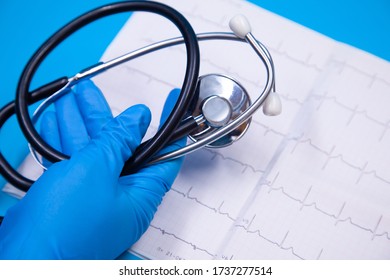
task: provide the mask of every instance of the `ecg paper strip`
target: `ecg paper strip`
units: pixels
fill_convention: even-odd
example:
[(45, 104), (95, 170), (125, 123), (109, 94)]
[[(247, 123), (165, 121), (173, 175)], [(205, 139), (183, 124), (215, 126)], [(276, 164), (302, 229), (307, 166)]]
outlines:
[[(268, 117), (259, 112), (254, 117), (248, 133), (239, 141), (230, 147), (221, 149), (203, 149), (187, 156), (179, 176), (165, 197), (148, 230), (130, 250), (146, 258), (164, 259), (390, 259), (390, 109), (390, 63), (351, 47), (341, 44), (246, 2), (227, 0), (199, 1), (173, 1), (163, 1), (173, 6), (187, 17), (197, 33), (209, 31), (228, 31), (228, 20), (237, 13), (245, 14), (251, 22), (254, 35), (268, 47), (275, 61), (277, 88), (283, 103), (283, 114), (277, 117)], [(168, 92), (175, 87), (180, 87), (183, 77), (185, 61), (185, 48), (174, 47), (128, 63), (95, 79), (116, 112), (134, 103), (144, 103), (151, 107), (153, 112), (159, 112)], [(258, 59), (247, 44), (215, 41), (201, 43), (201, 74), (220, 73), (233, 77), (243, 84), (254, 99), (264, 82), (264, 73)], [(106, 51), (103, 61), (149, 43), (179, 35), (173, 26), (157, 16), (136, 12)], [(153, 122), (156, 129), (159, 114), (155, 113)]]
[[(231, 147), (220, 149), (202, 149), (186, 157), (181, 172), (159, 208), (148, 230), (130, 251), (146, 258), (157, 259), (390, 259), (390, 97), (390, 64), (371, 55), (332, 40), (244, 1), (228, 0), (199, 1), (193, 0), (182, 1), (170, 0), (164, 2), (173, 6), (185, 15), (197, 32), (228, 31), (228, 21), (234, 14), (244, 14), (250, 20), (254, 35), (268, 47), (275, 61), (277, 89), (283, 101), (283, 113), (277, 117), (267, 117), (260, 112), (256, 114), (246, 135)], [(94, 79), (105, 94), (115, 114), (136, 103), (144, 103), (154, 112), (149, 136), (155, 131), (164, 101), (170, 90), (181, 85), (185, 68), (185, 49), (180, 45), (145, 56), (108, 71)], [(201, 42), (201, 74), (218, 73), (233, 77), (243, 85), (254, 99), (263, 86), (265, 73), (259, 60), (248, 45), (235, 42)], [(105, 61), (151, 43), (180, 35), (176, 29), (164, 19), (151, 14), (134, 13), (107, 50), (101, 60)], [(31, 158), (27, 158), (22, 168), (35, 177), (39, 174), (31, 168)], [(5, 191), (14, 192), (8, 185)]]

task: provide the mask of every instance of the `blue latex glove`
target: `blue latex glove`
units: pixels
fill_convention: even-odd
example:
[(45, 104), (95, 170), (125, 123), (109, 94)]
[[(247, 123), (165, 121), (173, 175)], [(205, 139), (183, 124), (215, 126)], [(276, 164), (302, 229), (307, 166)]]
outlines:
[[(76, 90), (57, 101), (55, 113), (45, 115), (42, 121), (42, 135), (54, 147), (72, 155), (71, 159), (54, 164), (37, 180), (23, 199), (8, 211), (0, 228), (0, 259), (113, 259), (117, 257), (139, 239), (149, 225), (154, 214), (164, 195), (170, 188), (181, 166), (181, 159), (146, 167), (135, 174), (123, 177), (119, 176), (124, 163), (139, 144), (149, 124), (151, 116), (149, 110), (143, 105), (133, 106), (114, 119), (102, 94), (89, 80), (77, 85)], [(178, 94), (176, 89), (169, 96), (161, 118), (163, 122), (174, 105)], [(184, 139), (164, 149), (166, 151), (184, 144)]]

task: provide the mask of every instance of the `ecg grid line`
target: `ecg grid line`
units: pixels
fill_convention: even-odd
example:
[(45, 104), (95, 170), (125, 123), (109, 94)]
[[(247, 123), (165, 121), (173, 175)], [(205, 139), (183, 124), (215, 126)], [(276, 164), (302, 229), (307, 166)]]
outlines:
[[(381, 131), (374, 140), (378, 150), (389, 148), (386, 139), (390, 125), (390, 115), (380, 118), (361, 103), (353, 105), (342, 100), (336, 91), (328, 87), (335, 79), (352, 82), (356, 79), (367, 81), (367, 85), (361, 92), (374, 92), (379, 86), (390, 93), (390, 78), (385, 78), (387, 74), (377, 72), (375, 67), (360, 68), (350, 59), (344, 59), (331, 51), (323, 56), (316, 51), (316, 43), (303, 54), (294, 49), (289, 52), (290, 41), (276, 31), (272, 38), (265, 38), (275, 43), (269, 47), (277, 66), (292, 65), (293, 69), (302, 69), (309, 77), (306, 82), (307, 92), (297, 92), (302, 83), (297, 73), (291, 73), (292, 79), (282, 71), (278, 84), (287, 116), (295, 119), (286, 123), (285, 119), (271, 120), (254, 116), (249, 134), (230, 148), (219, 150), (203, 150), (186, 158), (183, 169), (171, 190), (166, 196), (149, 229), (132, 250), (149, 258), (220, 258), (224, 259), (241, 258), (295, 258), (300, 259), (345, 258), (352, 257), (343, 250), (336, 248), (337, 243), (350, 239), (360, 241), (362, 248), (369, 248), (368, 253), (362, 253), (358, 247), (348, 247), (359, 258), (390, 258), (390, 223), (389, 208), (374, 209), (372, 213), (361, 213), (350, 199), (355, 195), (348, 192), (349, 188), (365, 185), (373, 180), (386, 186), (380, 188), (386, 198), (390, 198), (390, 179), (384, 169), (378, 170), (379, 164), (390, 163), (388, 158), (380, 160), (376, 157), (354, 161), (350, 151), (338, 150), (337, 130), (333, 137), (325, 135), (335, 143), (325, 142), (313, 132), (317, 118), (323, 118), (323, 111), (331, 110), (345, 121), (340, 129), (348, 137), (353, 137), (356, 132), (353, 125), (357, 117), (362, 118), (367, 125), (380, 127)], [(172, 3), (188, 17), (192, 23), (224, 29), (229, 17), (209, 7), (219, 17), (213, 18), (202, 12), (206, 8), (198, 1), (188, 1), (187, 6), (174, 0), (165, 2)], [(322, 191), (320, 185), (329, 184), (340, 176), (334, 173), (330, 181), (316, 182), (312, 177), (323, 172), (332, 172), (335, 166), (352, 174), (340, 179), (346, 185), (339, 188), (347, 193), (337, 197), (339, 201), (330, 204), (331, 199), (318, 197), (317, 191)], [(158, 89), (177, 87), (178, 83), (165, 80), (139, 66), (123, 65), (123, 69), (135, 80), (146, 80)], [(206, 55), (202, 60), (205, 69), (215, 69), (233, 76), (249, 85), (251, 89), (261, 86), (261, 80), (248, 78), (245, 72), (232, 71), (230, 67), (221, 65)], [(256, 13), (255, 7), (240, 1), (219, 0), (211, 3), (217, 6), (225, 6), (227, 10)], [(295, 176), (288, 171), (295, 168), (293, 160), (299, 160), (302, 156), (313, 163), (313, 176), (301, 172)], [(254, 152), (265, 156), (260, 159), (242, 152), (256, 144), (258, 136), (264, 144)], [(303, 120), (307, 122), (314, 121), (309, 130), (296, 124), (296, 119), (307, 115), (316, 117)], [(331, 230), (319, 233), (323, 239), (316, 240), (316, 230), (310, 231), (310, 222)], [(139, 27), (140, 40), (146, 44), (155, 41)], [(129, 21), (128, 26), (144, 26), (137, 17)], [(196, 169), (206, 163), (213, 168), (210, 172)], [(291, 219), (283, 219), (272, 224), (269, 214), (276, 219), (291, 215)], [(184, 56), (183, 50), (174, 48), (171, 53)], [(240, 182), (241, 193), (233, 186), (235, 182)], [(306, 240), (300, 239), (299, 234), (308, 235)], [(293, 82), (290, 90), (284, 81)], [(379, 243), (384, 249), (375, 253)], [(278, 200), (287, 204), (278, 208)], [(280, 25), (280, 18), (271, 18)], [(208, 241), (206, 236), (213, 237), (213, 241)], [(345, 240), (347, 234), (355, 234)], [(124, 108), (115, 108), (119, 112)], [(273, 17), (265, 13), (265, 17)], [(318, 35), (313, 36), (314, 42)]]

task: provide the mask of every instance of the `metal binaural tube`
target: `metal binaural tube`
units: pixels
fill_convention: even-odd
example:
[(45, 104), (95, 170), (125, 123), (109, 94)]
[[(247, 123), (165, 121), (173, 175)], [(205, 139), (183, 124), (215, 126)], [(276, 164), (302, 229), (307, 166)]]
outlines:
[[(226, 40), (244, 42), (248, 42), (252, 47), (263, 63), (266, 69), (267, 77), (265, 87), (257, 99), (239, 116), (226, 125), (217, 129), (214, 133), (186, 146), (182, 148), (159, 156), (150, 160), (147, 164), (152, 164), (173, 159), (187, 154), (203, 147), (215, 141), (231, 132), (246, 121), (250, 119), (253, 114), (260, 108), (270, 92), (275, 90), (274, 66), (271, 55), (265, 46), (256, 40), (254, 36), (249, 32), (243, 40), (232, 33), (228, 32), (211, 32), (197, 34), (198, 41), (217, 40)], [(74, 85), (80, 80), (92, 77), (104, 71), (141, 56), (169, 47), (181, 44), (185, 41), (181, 37), (174, 38), (158, 42), (144, 47), (111, 60), (97, 65), (79, 73), (70, 78), (67, 87)], [(46, 100), (34, 113), (33, 119), (36, 120), (43, 110), (57, 99), (59, 95), (55, 95)]]

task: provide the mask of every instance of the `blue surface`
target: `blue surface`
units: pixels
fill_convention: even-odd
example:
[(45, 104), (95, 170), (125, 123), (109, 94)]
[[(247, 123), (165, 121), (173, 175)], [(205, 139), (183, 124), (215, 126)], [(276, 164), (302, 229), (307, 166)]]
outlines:
[(339, 41), (346, 43), (376, 55), (390, 61), (390, 0), (384, 0), (321, 0), (317, 1), (309, 0), (250, 0), (250, 2), (255, 3), (262, 7), (310, 28)]
[[(355, 46), (390, 61), (390, 0), (355, 1), (347, 0), (342, 1), (330, 0), (313, 1), (305, 0), (252, 0), (251, 2), (342, 42)], [(112, 2), (107, 0), (79, 1), (74, 0), (64, 1), (52, 1), (46, 0), (24, 1), (1, 0), (0, 5), (0, 34), (1, 38), (0, 51), (0, 107), (14, 98), (17, 81), (22, 70), (29, 58), (42, 42), (66, 23), (77, 16), (91, 9)], [(90, 27), (73, 37), (51, 55), (38, 72), (32, 83), (33, 88), (43, 84), (61, 76), (73, 74), (97, 61), (127, 18), (126, 14), (102, 21)], [(2, 130), (0, 140), (1, 150), (12, 163), (16, 166), (26, 154), (27, 148), (14, 118)], [(3, 215), (7, 208), (16, 201), (0, 192), (0, 215)], [(0, 177), (0, 186), (4, 185), (4, 179)]]

